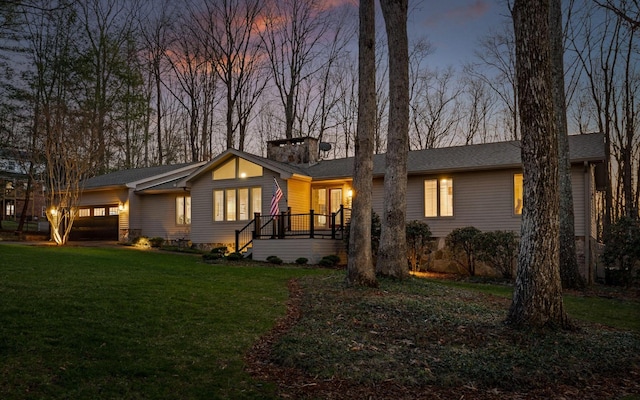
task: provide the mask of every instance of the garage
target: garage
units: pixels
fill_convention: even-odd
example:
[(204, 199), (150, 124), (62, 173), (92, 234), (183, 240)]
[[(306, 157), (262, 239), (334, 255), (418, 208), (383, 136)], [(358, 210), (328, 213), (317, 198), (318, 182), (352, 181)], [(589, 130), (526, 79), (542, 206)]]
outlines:
[(74, 222), (73, 226), (70, 233), (70, 240), (74, 241), (95, 240), (118, 240), (119, 210), (117, 205), (99, 205), (89, 207), (85, 206), (79, 209), (78, 215)]

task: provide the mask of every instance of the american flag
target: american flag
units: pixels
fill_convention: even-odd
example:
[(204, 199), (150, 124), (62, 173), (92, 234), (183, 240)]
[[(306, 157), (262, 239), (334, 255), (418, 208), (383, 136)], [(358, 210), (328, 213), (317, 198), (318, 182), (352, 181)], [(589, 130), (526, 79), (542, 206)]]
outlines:
[(283, 193), (275, 177), (274, 178), (274, 182), (273, 195), (271, 200), (270, 209), (270, 215), (275, 215), (279, 214), (279, 202), (283, 196)]

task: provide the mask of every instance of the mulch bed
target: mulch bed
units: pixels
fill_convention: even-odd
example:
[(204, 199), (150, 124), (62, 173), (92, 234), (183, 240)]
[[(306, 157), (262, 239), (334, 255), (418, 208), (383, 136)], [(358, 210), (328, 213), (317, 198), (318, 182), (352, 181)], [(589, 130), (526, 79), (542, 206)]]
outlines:
[(640, 395), (640, 376), (637, 371), (630, 371), (626, 377), (620, 378), (595, 377), (590, 385), (578, 388), (563, 385), (523, 392), (507, 392), (494, 389), (484, 389), (466, 386), (456, 387), (422, 386), (404, 386), (392, 381), (377, 382), (371, 386), (338, 378), (322, 379), (308, 375), (303, 371), (291, 368), (285, 368), (272, 362), (271, 351), (273, 344), (302, 317), (301, 302), (303, 292), (297, 280), (291, 280), (288, 285), (290, 296), (287, 306), (287, 313), (268, 334), (262, 337), (245, 356), (246, 369), (255, 379), (274, 383), (277, 387), (278, 396), (284, 399), (300, 399), (311, 398), (334, 399), (454, 399), (458, 400), (465, 399), (491, 400), (506, 399), (614, 399), (628, 394)]

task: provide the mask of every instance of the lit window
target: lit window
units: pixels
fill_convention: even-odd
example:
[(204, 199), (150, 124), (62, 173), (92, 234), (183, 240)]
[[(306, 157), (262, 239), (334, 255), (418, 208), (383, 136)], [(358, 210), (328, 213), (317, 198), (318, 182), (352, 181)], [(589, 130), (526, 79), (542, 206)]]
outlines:
[(523, 206), (523, 174), (514, 174), (513, 183), (513, 197), (514, 201), (513, 205), (514, 207), (513, 211), (515, 215), (521, 215)]
[(94, 208), (94, 216), (105, 216), (106, 214), (106, 210), (104, 207), (100, 207), (98, 208)]
[(263, 175), (263, 168), (260, 166), (244, 159), (240, 158), (233, 158), (220, 166), (213, 171), (213, 180), (220, 180), (241, 178), (241, 179), (253, 177), (258, 177)]
[(79, 217), (89, 217), (90, 215), (90, 209), (86, 208), (82, 208), (84, 209), (79, 209), (78, 214)]
[(453, 216), (453, 180), (449, 178), (443, 178), (441, 179), (428, 179), (424, 181), (424, 192), (425, 200), (424, 204), (425, 210), (425, 217)]
[(176, 198), (176, 224), (181, 225), (187, 224), (187, 225), (191, 223), (191, 200), (189, 196), (182, 197), (181, 196)]
[(218, 190), (214, 191), (214, 221), (224, 221), (224, 192), (221, 190)]
[(258, 165), (241, 158), (239, 158), (239, 172), (238, 177), (243, 178), (254, 177), (258, 177), (263, 175), (262, 167)]
[(116, 206), (111, 206), (113, 207), (109, 207), (109, 214), (110, 216), (114, 216), (119, 214), (119, 208)]
[(220, 190), (213, 191), (213, 201), (214, 221), (234, 221), (238, 220), (245, 221), (253, 218), (254, 213), (261, 212), (262, 204), (262, 191), (260, 187), (244, 188)]
[(256, 187), (251, 189), (252, 213), (253, 216), (256, 213), (261, 213), (262, 211), (262, 194), (261, 189), (260, 187)]
[(236, 160), (237, 159), (233, 158), (220, 166), (213, 171), (213, 180), (234, 179), (236, 178)]

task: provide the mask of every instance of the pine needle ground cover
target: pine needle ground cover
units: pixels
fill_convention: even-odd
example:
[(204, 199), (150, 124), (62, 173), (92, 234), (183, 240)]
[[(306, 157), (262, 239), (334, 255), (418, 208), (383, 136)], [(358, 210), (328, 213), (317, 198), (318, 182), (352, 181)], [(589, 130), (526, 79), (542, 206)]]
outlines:
[[(503, 296), (416, 278), (400, 282), (383, 280), (379, 289), (345, 289), (340, 276), (301, 279), (301, 318), (289, 331), (274, 342), (271, 358), (275, 366), (303, 371), (318, 388), (329, 382), (339, 382), (343, 393), (355, 382), (360, 386), (355, 395), (392, 396), (399, 398), (592, 398), (638, 398), (640, 363), (640, 338), (638, 330), (618, 329), (585, 321), (573, 316), (578, 328), (574, 331), (515, 331), (503, 323), (511, 300)], [(589, 308), (591, 299), (572, 296), (568, 302), (569, 313)], [(636, 320), (640, 315), (640, 302), (628, 300), (622, 313)], [(616, 314), (616, 300), (608, 302), (609, 313)], [(501, 291), (510, 289), (482, 287), (482, 291)], [(603, 307), (601, 299), (596, 299), (597, 308)], [(298, 396), (305, 397), (305, 391), (298, 390)]]
[(285, 303), (288, 296), (287, 283), (290, 279), (310, 274), (326, 274), (326, 271), (296, 268), (262, 267), (205, 264), (196, 256), (123, 248), (41, 247), (0, 244), (0, 399), (46, 398), (93, 399), (154, 399), (273, 398), (274, 387), (254, 380), (244, 370), (243, 355), (259, 337), (267, 332), (285, 312)]

